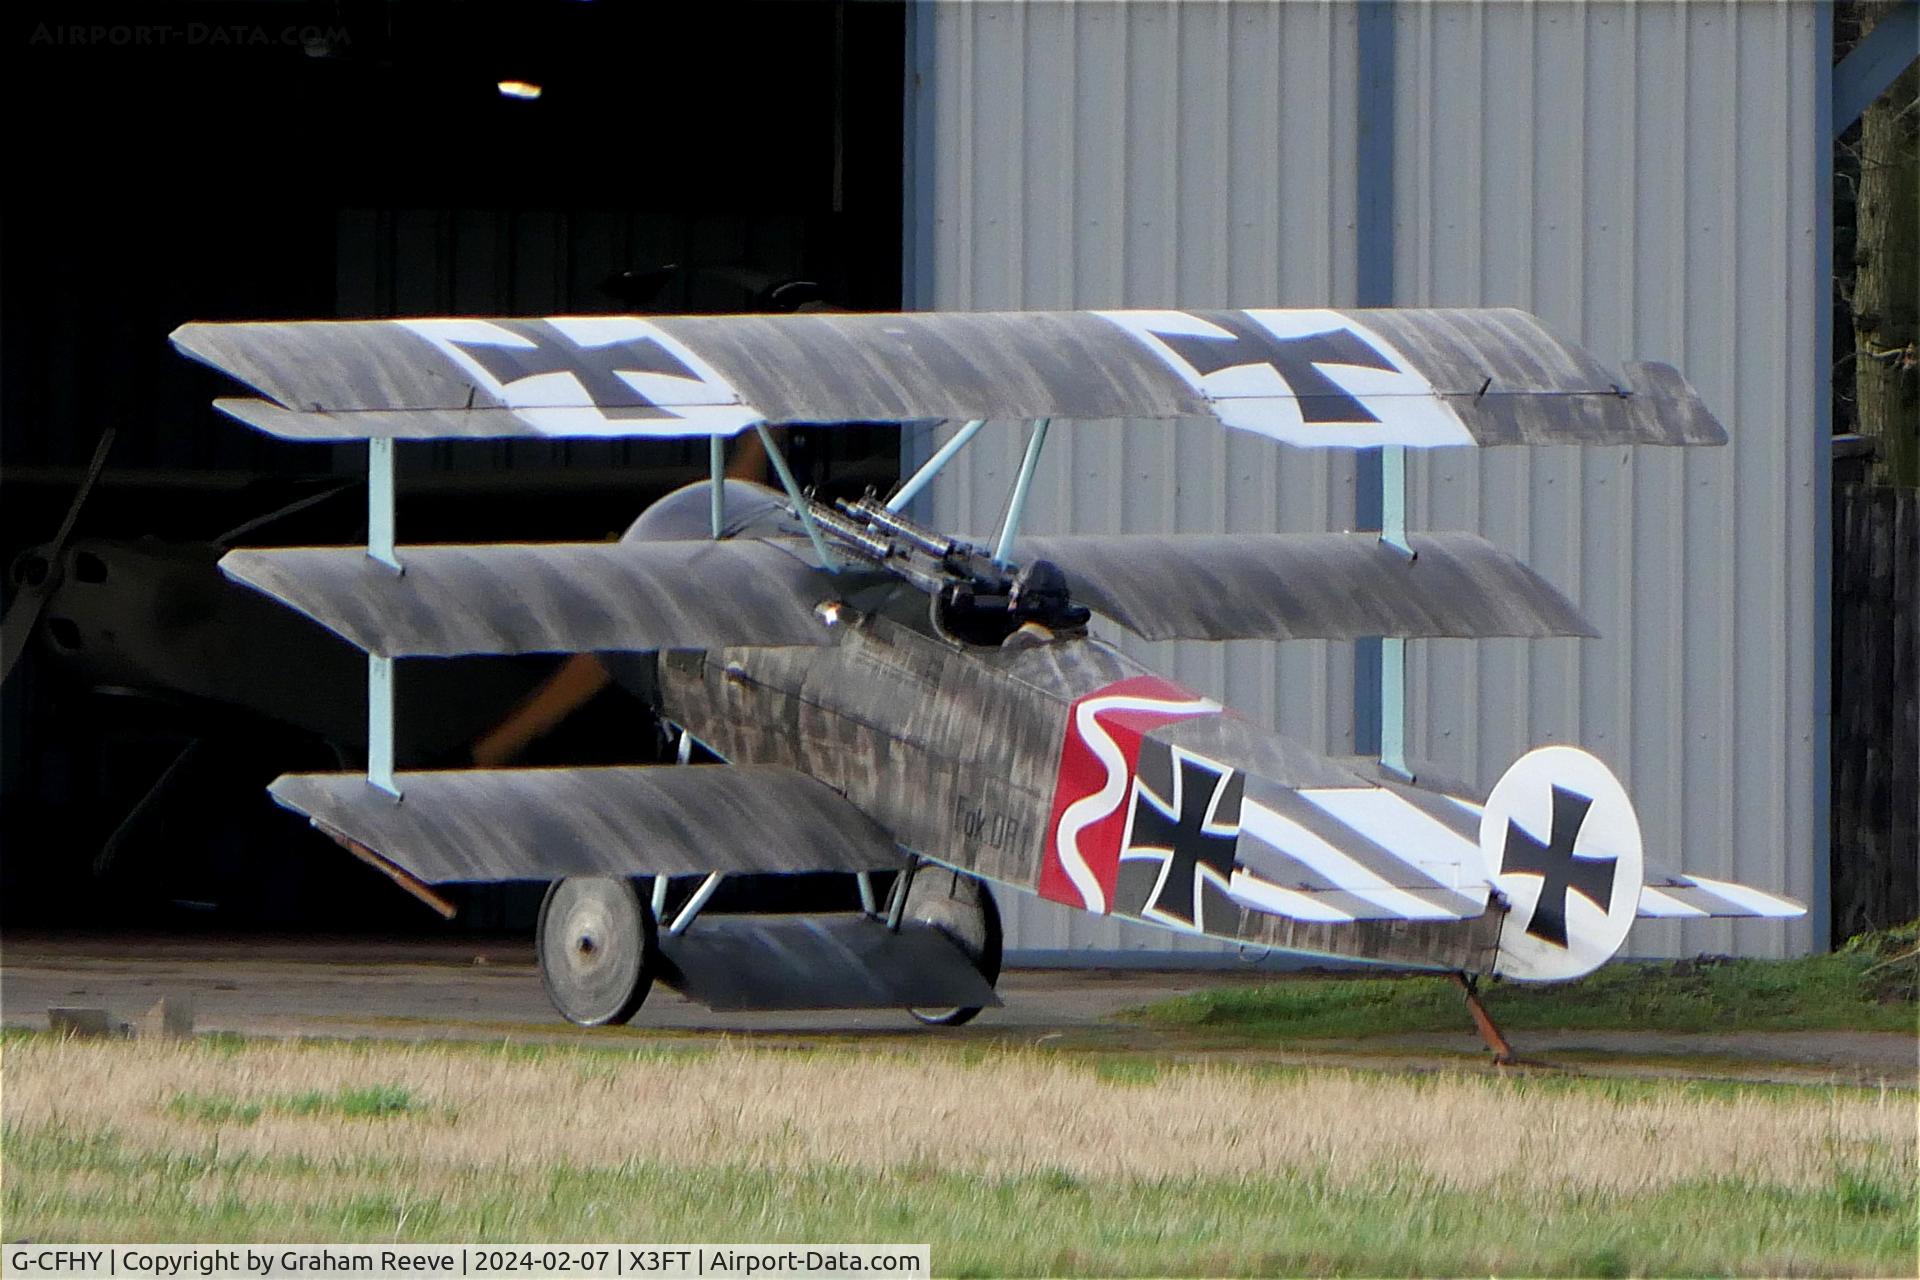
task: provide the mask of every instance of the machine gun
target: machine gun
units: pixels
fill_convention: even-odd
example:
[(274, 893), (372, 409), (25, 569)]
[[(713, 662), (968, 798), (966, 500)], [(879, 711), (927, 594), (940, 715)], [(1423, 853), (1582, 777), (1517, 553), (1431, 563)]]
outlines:
[(987, 548), (928, 529), (879, 503), (871, 491), (856, 501), (839, 500), (831, 506), (809, 496), (809, 513), (817, 527), (837, 547), (912, 584), (933, 599), (935, 620), (945, 630), (971, 644), (997, 644), (1031, 622), (1052, 632), (1079, 631), (1087, 625), (1091, 611), (1072, 602), (1064, 573), (1052, 562), (1039, 558), (1023, 566), (996, 561)]

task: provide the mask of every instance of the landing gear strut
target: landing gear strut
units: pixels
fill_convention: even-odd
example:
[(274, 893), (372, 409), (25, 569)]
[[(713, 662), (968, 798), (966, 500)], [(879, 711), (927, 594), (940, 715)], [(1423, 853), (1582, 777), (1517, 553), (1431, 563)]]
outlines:
[(1482, 1037), (1494, 1054), (1494, 1063), (1501, 1066), (1512, 1065), (1515, 1060), (1512, 1048), (1485, 1008), (1478, 995), (1478, 975), (1458, 972), (1451, 975), (1456, 984), (1463, 990), (1467, 1006)]

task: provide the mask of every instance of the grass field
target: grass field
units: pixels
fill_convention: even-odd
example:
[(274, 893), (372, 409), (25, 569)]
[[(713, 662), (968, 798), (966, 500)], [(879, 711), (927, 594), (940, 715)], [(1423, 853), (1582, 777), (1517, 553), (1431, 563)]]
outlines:
[[(1626, 1030), (1676, 1032), (1798, 1030), (1916, 1032), (1920, 971), (1914, 955), (1916, 924), (1860, 938), (1839, 952), (1787, 960), (1716, 960), (1610, 964), (1578, 982), (1552, 985), (1490, 984), (1482, 992), (1488, 1010), (1505, 1030)], [(1225, 987), (1163, 1002), (1138, 1013), (1144, 1021), (1268, 1040), (1458, 1030), (1465, 1022), (1459, 989), (1446, 977), (1399, 977), (1308, 980), (1290, 979), (1261, 985)]]
[(748, 1049), (723, 1043), (702, 1051), (250, 1041), (68, 1041), (24, 1033), (4, 1040), (4, 1235), (48, 1240), (525, 1240), (929, 1242), (940, 1274), (1495, 1274), (1915, 1274), (1915, 1095), (1909, 1091), (1194, 1066), (961, 1046), (931, 1038), (914, 1054)]

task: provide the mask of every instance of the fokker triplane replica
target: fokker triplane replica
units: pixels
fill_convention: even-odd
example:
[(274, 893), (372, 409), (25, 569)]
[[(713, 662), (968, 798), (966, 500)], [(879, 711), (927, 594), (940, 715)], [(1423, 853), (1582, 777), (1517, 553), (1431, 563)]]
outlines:
[[(1485, 795), (1397, 760), (1325, 758), (1151, 671), (1095, 635), (1106, 622), (1153, 639), (1591, 636), (1576, 607), (1526, 567), (1475, 534), (1408, 532), (1396, 511), (1377, 534), (1022, 536), (1022, 510), (1051, 419), (1153, 418), (1180, 432), (1205, 419), (1297, 447), (1722, 444), (1726, 435), (1678, 372), (1657, 363), (1611, 371), (1517, 310), (1166, 311), (460, 319), (186, 325), (174, 343), (261, 393), (218, 406), (258, 430), (298, 441), (369, 441), (369, 545), (232, 551), (221, 567), (366, 649), (371, 724), (367, 774), (284, 775), (272, 795), (418, 893), (452, 882), (550, 881), (539, 922), (539, 961), (553, 1003), (575, 1023), (616, 1023), (631, 1018), (657, 978), (716, 1008), (904, 1007), (930, 1022), (960, 1023), (995, 1000), (1002, 937), (990, 884), (1076, 907), (1240, 943), (1452, 973), (1554, 981), (1586, 974), (1617, 952), (1634, 917), (1797, 916), (1800, 905), (1747, 887), (1652, 868), (1628, 796), (1604, 763), (1569, 745), (1527, 753)], [(655, 504), (617, 544), (403, 546), (394, 542), (394, 441), (451, 437), (710, 437), (714, 477)], [(649, 702), (696, 766), (394, 771), (391, 746), (393, 661), (482, 653), (599, 654)], [(770, 427), (927, 419), (966, 423), (891, 495), (828, 505), (798, 487)], [(977, 541), (922, 526), (908, 507), (953, 455), (990, 420), (1034, 421), (1001, 529)], [(862, 909), (812, 914), (702, 914), (722, 876), (816, 872), (853, 876)], [(757, 432), (782, 489), (723, 479), (723, 441)]]

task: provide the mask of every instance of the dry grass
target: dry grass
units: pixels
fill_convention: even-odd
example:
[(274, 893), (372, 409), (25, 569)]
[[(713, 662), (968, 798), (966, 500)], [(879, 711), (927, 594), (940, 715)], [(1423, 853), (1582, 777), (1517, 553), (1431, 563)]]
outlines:
[[(1438, 1206), (1424, 1223), (1391, 1228), (1443, 1239), (1471, 1229), (1444, 1216), (1457, 1203), (1543, 1225), (1577, 1209), (1590, 1226), (1664, 1198), (1750, 1202), (1755, 1266), (1817, 1271), (1877, 1268), (1888, 1245), (1910, 1249), (1911, 1228), (1883, 1218), (1913, 1212), (1916, 1107), (1911, 1093), (1606, 1088), (1556, 1081), (1324, 1072), (1273, 1076), (1220, 1066), (1109, 1070), (1038, 1054), (874, 1056), (755, 1051), (723, 1046), (711, 1052), (493, 1054), (409, 1046), (60, 1041), (32, 1036), (7, 1043), (2, 1061), (10, 1235), (55, 1225), (114, 1233), (115, 1177), (134, 1180), (181, 1160), (221, 1172), (191, 1180), (187, 1209), (228, 1213), (234, 1235), (334, 1228), (349, 1234), (447, 1233), (462, 1199), (539, 1187), (558, 1217), (525, 1219), (526, 1226), (601, 1236), (674, 1221), (595, 1218), (607, 1188), (644, 1170), (691, 1182), (774, 1174), (768, 1207), (795, 1185), (998, 1187), (1002, 1198), (1108, 1186), (1112, 1204), (1176, 1205), (1181, 1186), (1222, 1205), (1217, 1188), (1249, 1189), (1249, 1222), (1284, 1208), (1272, 1197), (1311, 1188), (1314, 1205)], [(1561, 1263), (1552, 1231), (1544, 1225), (1517, 1253), (1360, 1253), (1359, 1269), (1612, 1269), (1577, 1250)], [(752, 1232), (827, 1239), (792, 1206), (756, 1218), (743, 1204), (731, 1221)], [(1203, 1254), (1214, 1269), (1323, 1269), (1284, 1249), (1281, 1254)], [(1802, 1212), (1835, 1216), (1845, 1241), (1794, 1252)], [(1684, 1222), (1648, 1225), (1672, 1256), (1703, 1266)], [(576, 1177), (586, 1209), (555, 1208), (556, 1186)], [(1062, 1228), (1034, 1209), (1035, 1230), (1105, 1231), (1098, 1222)], [(113, 1146), (112, 1162), (88, 1161), (87, 1141)], [(1004, 1253), (981, 1264), (989, 1271), (1012, 1267)], [(873, 1229), (858, 1214), (841, 1229)]]
[[(956, 1060), (824, 1056), (725, 1048), (709, 1054), (521, 1060), (429, 1051), (264, 1045), (233, 1056), (162, 1043), (67, 1043), (37, 1038), (6, 1049), (4, 1116), (10, 1126), (110, 1127), (132, 1149), (159, 1152), (197, 1143), (218, 1127), (223, 1150), (263, 1157), (404, 1159), (428, 1167), (590, 1165), (626, 1162), (753, 1163), (792, 1171), (822, 1164), (875, 1171), (910, 1163), (999, 1177), (1053, 1169), (1088, 1179), (1242, 1175), (1328, 1168), (1336, 1180), (1386, 1167), (1463, 1192), (1504, 1184), (1536, 1191), (1635, 1193), (1764, 1169), (1772, 1184), (1798, 1191), (1828, 1183), (1836, 1150), (1912, 1147), (1916, 1122), (1911, 1097), (1853, 1096), (1789, 1102), (1757, 1093), (1728, 1097), (1664, 1096), (1623, 1103), (1595, 1093), (1477, 1078), (1395, 1078), (1339, 1072), (1264, 1079), (1231, 1067), (1180, 1068), (1141, 1084), (1108, 1080), (1074, 1062), (1013, 1053), (970, 1066)], [(352, 1096), (397, 1088), (410, 1100), (401, 1123), (343, 1123), (337, 1108), (289, 1105), (315, 1095)]]

